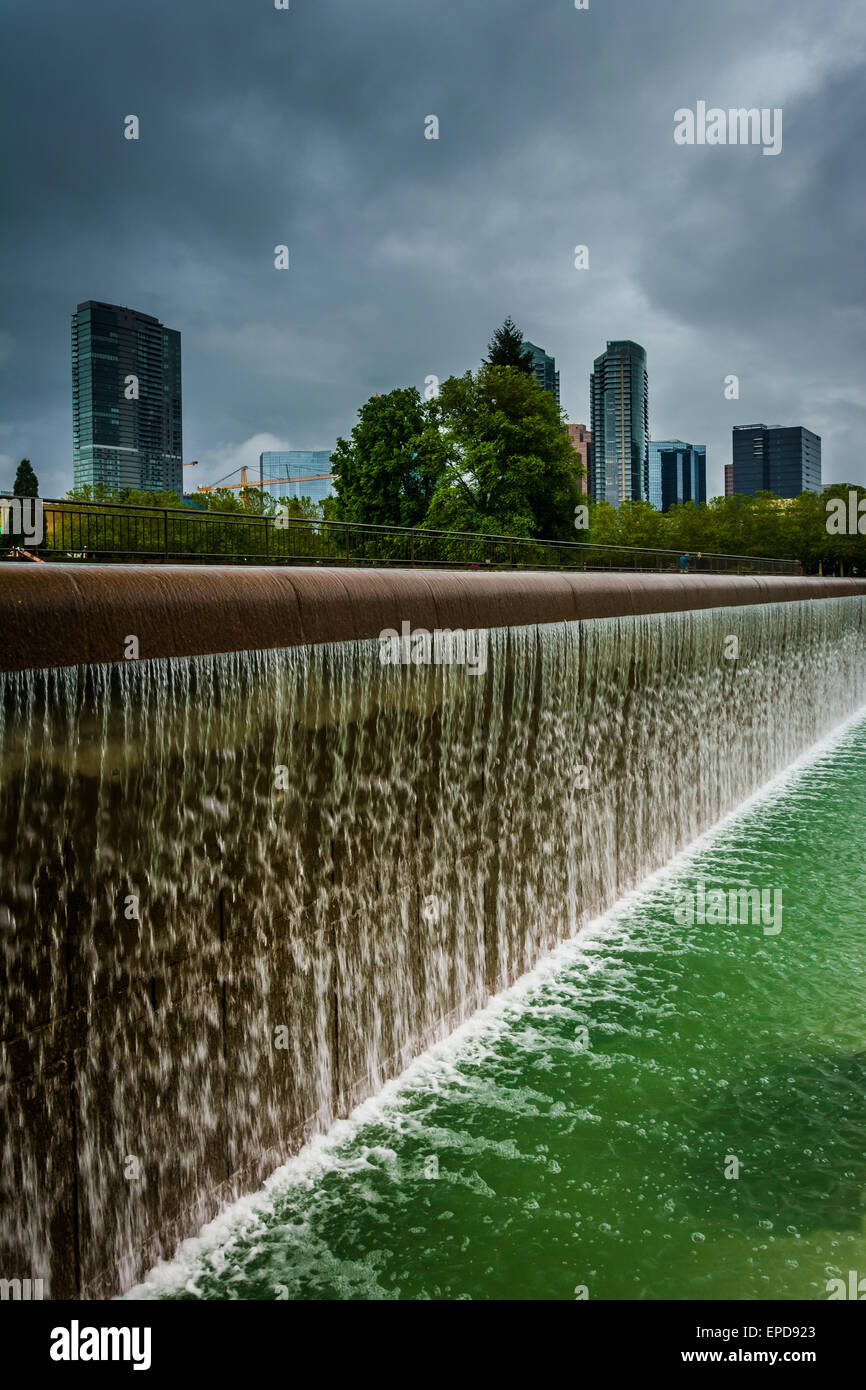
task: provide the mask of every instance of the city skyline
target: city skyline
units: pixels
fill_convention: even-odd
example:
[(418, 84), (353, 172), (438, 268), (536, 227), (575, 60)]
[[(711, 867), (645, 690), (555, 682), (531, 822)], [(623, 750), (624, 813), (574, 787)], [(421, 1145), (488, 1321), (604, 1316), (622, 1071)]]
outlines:
[[(95, 484), (158, 491), (164, 488), (183, 494), (181, 359), (180, 335), (152, 317), (125, 306), (85, 300), (72, 316), (73, 430), (73, 485)], [(642, 345), (626, 340), (607, 343), (606, 351), (595, 359), (590, 380), (590, 415), (609, 460), (597, 470), (589, 432), (584, 424), (570, 421), (565, 425), (574, 446), (581, 454), (589, 496), (612, 502), (626, 484), (614, 475), (622, 462), (622, 442), (615, 430), (605, 445), (606, 426), (624, 419), (620, 389), (628, 385), (629, 436), (636, 428), (643, 437), (630, 467), (626, 499), (647, 500), (660, 512), (683, 501), (707, 502), (706, 446), (653, 438), (650, 430), (647, 358)], [(790, 498), (805, 490), (821, 490), (821, 439), (803, 426), (765, 426), (733, 425), (731, 462), (724, 465), (724, 495), (770, 490)], [(302, 496), (299, 482), (313, 482), (302, 494), (318, 502), (333, 494), (329, 450), (262, 450), (258, 462), (259, 482), (278, 498)], [(560, 379), (555, 357), (524, 337), (523, 344), (532, 354), (532, 373), (541, 388), (560, 398)], [(763, 477), (749, 466), (744, 436), (762, 434)], [(628, 376), (623, 379), (622, 362), (629, 358)], [(208, 492), (225, 478), (203, 487)], [(611, 474), (610, 485), (604, 486), (605, 472)]]
[[(183, 334), (186, 453), (213, 479), (269, 450), (325, 447), (351, 431), (359, 406), (375, 392), (477, 368), (492, 330), (510, 312), (529, 339), (555, 355), (568, 420), (589, 423), (588, 377), (599, 342), (629, 337), (646, 345), (652, 372), (651, 437), (701, 439), (708, 449), (708, 495), (721, 495), (733, 424), (760, 419), (803, 422), (823, 439), (824, 477), (866, 481), (858, 447), (866, 419), (858, 293), (863, 190), (837, 172), (858, 154), (862, 120), (859, 73), (866, 51), (866, 16), (852, 3), (824, 15), (802, 0), (767, 15), (738, 0), (694, 26), (685, 0), (631, 8), (623, 24), (596, 24), (597, 8), (530, 13), (512, 0), (436, 15), (385, 2), (370, 16), (332, 3), (250, 13), (225, 0), (173, 9), (157, 0), (147, 16), (87, 0), (46, 27), (38, 10), (7, 17), (9, 109), (28, 110), (7, 163), (0, 465), (10, 479), (20, 457), (31, 457), (45, 496), (65, 491), (72, 479), (67, 313), (86, 297), (135, 305)], [(679, 147), (673, 138), (674, 110), (709, 104), (785, 109), (785, 146), (773, 160), (751, 147)], [(24, 56), (36, 44), (52, 111), (28, 101)], [(325, 92), (310, 76), (326, 45), (332, 81)], [(275, 246), (289, 248), (289, 270), (275, 270)], [(139, 139), (125, 137), (125, 119), (136, 114)], [(133, 75), (120, 57), (131, 50), (141, 56)], [(438, 139), (426, 138), (428, 114), (437, 114)], [(588, 269), (576, 269), (578, 245), (587, 247)], [(738, 377), (738, 397), (724, 394), (730, 376)]]
[[(590, 377), (590, 417), (607, 460), (592, 452), (592, 434), (583, 423), (568, 421), (564, 424), (574, 447), (581, 453), (588, 495), (595, 501), (645, 500), (661, 512), (682, 501), (706, 502), (713, 495), (753, 494), (764, 489), (791, 498), (806, 490), (822, 491), (835, 484), (821, 482), (821, 438), (803, 426), (733, 425), (731, 460), (724, 463), (723, 494), (708, 493), (706, 446), (653, 438), (650, 428), (647, 358), (643, 346), (630, 340), (608, 341), (605, 352), (595, 359)], [(72, 315), (73, 437), (73, 483), (158, 491), (164, 489), (183, 494), (182, 429), (181, 356), (180, 334), (152, 317), (124, 305), (84, 300)], [(262, 450), (257, 461), (258, 479), (277, 498), (308, 496), (319, 502), (333, 493), (329, 449)], [(532, 373), (541, 388), (554, 394), (559, 404), (560, 380), (555, 357), (523, 337), (533, 359)], [(751, 466), (752, 436), (761, 437), (762, 476)], [(629, 427), (631, 463), (626, 464), (619, 429), (628, 414)], [(228, 477), (197, 485), (195, 491), (209, 492)], [(232, 471), (246, 476), (246, 463)], [(302, 493), (298, 483), (314, 480)]]

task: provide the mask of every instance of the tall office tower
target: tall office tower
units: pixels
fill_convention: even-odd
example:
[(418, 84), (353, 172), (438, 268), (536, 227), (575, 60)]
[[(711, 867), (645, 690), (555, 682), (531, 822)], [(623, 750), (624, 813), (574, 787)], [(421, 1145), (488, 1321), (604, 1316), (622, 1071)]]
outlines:
[(105, 483), (114, 490), (126, 487), (149, 491), (170, 490), (182, 495), (182, 410), (180, 333), (163, 326), (156, 318), (117, 305), (88, 301), (80, 304), (72, 318), (73, 424), (74, 485)]
[(724, 464), (724, 496), (727, 498), (734, 496), (733, 471), (733, 464)]
[(278, 498), (308, 497), (316, 503), (333, 494), (330, 451), (291, 450), (287, 451), (265, 451), (260, 456), (260, 474), (263, 490)]
[(679, 440), (665, 441), (651, 441), (649, 445), (649, 500), (654, 507), (665, 513), (671, 506), (691, 501), (697, 503), (706, 503), (706, 447), (687, 443)]
[(566, 428), (573, 447), (580, 456), (585, 471), (580, 484), (583, 491), (588, 495), (590, 494), (590, 485), (592, 454), (592, 437), (585, 425), (569, 423)]
[(596, 359), (590, 381), (592, 448), (592, 496), (595, 501), (605, 500), (617, 507), (623, 500), (647, 500), (649, 496), (649, 450), (648, 381), (645, 350), (634, 341), (608, 341), (606, 352)]
[(795, 498), (805, 491), (821, 492), (821, 437), (804, 427), (768, 427), (762, 424), (733, 427), (733, 491), (738, 494), (753, 495), (760, 491), (769, 491), (780, 497)]
[(555, 358), (546, 354), (544, 350), (525, 340), (522, 345), (524, 350), (528, 350), (532, 353), (533, 359), (532, 371), (540, 386), (555, 395), (558, 405), (560, 400), (560, 380), (559, 373), (556, 369)]

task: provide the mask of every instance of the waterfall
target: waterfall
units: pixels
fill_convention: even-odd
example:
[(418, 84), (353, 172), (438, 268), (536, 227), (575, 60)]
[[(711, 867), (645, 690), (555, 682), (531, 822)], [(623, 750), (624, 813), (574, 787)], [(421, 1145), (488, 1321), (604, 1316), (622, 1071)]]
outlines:
[(866, 699), (864, 599), (852, 597), (490, 630), (485, 671), (454, 665), (382, 666), (375, 639), (231, 654), (16, 672), (0, 675), (0, 928), (2, 932), (3, 1214), (0, 1244), (9, 1273), (44, 1279), (52, 1297), (106, 1293), (127, 1285), (232, 1197), (253, 1189), (281, 1161), (404, 1068), (408, 1062), (774, 775)]

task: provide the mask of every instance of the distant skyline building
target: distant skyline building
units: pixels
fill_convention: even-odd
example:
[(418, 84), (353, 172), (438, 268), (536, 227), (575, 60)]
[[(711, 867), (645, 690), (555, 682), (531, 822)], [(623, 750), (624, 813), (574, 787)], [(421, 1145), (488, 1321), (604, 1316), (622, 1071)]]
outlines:
[(667, 512), (671, 506), (691, 501), (697, 504), (706, 503), (706, 446), (692, 444), (679, 440), (649, 441), (649, 502), (661, 512)]
[(287, 499), (305, 496), (318, 503), (334, 493), (330, 451), (291, 450), (286, 451), (265, 451), (259, 455), (260, 479), (263, 489), (275, 497)]
[(649, 500), (649, 435), (648, 378), (645, 350), (632, 340), (608, 340), (606, 351), (595, 360), (590, 382), (592, 450), (591, 495), (594, 501), (606, 500), (616, 507), (624, 500)]
[(73, 435), (73, 473), (75, 486), (102, 483), (115, 490), (127, 487), (147, 491), (171, 490), (182, 496), (182, 405), (180, 332), (166, 328), (158, 319), (128, 308), (97, 301), (81, 302), (72, 317)]
[(585, 425), (577, 423), (570, 423), (566, 426), (568, 435), (575, 450), (581, 457), (585, 473), (581, 481), (581, 486), (584, 493), (589, 494), (589, 481), (591, 469), (592, 443), (592, 435)]
[(532, 370), (536, 379), (543, 389), (555, 395), (558, 405), (560, 401), (560, 377), (556, 367), (555, 358), (549, 355), (536, 345), (524, 339), (523, 348), (531, 351), (533, 358)]
[(782, 498), (795, 498), (805, 491), (821, 492), (821, 437), (804, 427), (768, 427), (763, 424), (733, 426), (732, 460), (733, 490), (736, 494), (753, 495), (761, 491), (770, 491)]
[(724, 464), (724, 496), (727, 498), (734, 496), (733, 473), (733, 464)]

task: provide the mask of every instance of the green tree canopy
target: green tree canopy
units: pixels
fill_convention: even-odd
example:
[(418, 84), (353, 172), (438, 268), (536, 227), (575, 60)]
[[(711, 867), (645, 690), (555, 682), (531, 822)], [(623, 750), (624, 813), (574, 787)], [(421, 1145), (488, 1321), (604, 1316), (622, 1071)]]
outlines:
[(533, 369), (533, 358), (531, 350), (523, 348), (523, 339), (522, 332), (508, 316), (501, 328), (497, 329), (488, 345), (488, 356), (485, 365), (515, 368), (527, 374), (531, 374)]
[(574, 507), (583, 497), (579, 487), (580, 461), (571, 444), (554, 396), (540, 387), (533, 377), (509, 366), (484, 366), (477, 372), (447, 379), (442, 385), (438, 399), (442, 439), (447, 463), (427, 512), (426, 524), (433, 528), (574, 540)]
[(19, 497), (34, 498), (38, 497), (38, 479), (29, 459), (24, 458), (20, 462), (17, 469), (13, 485), (13, 495)]
[(390, 524), (414, 528), (422, 524), (445, 465), (443, 442), (438, 426), (438, 400), (424, 402), (414, 386), (371, 397), (361, 408), (349, 441), (339, 438), (331, 459), (338, 519), (370, 524)]

